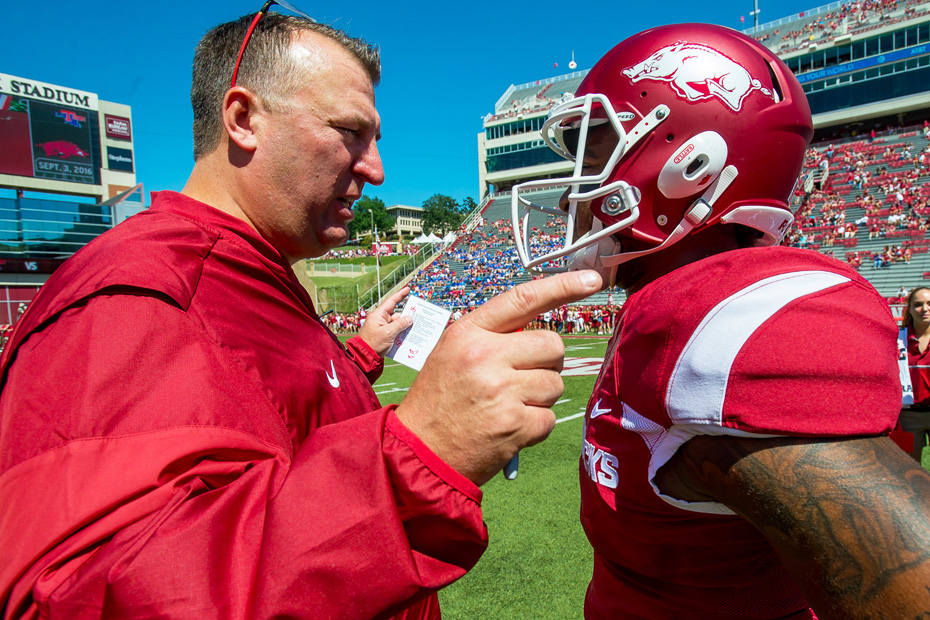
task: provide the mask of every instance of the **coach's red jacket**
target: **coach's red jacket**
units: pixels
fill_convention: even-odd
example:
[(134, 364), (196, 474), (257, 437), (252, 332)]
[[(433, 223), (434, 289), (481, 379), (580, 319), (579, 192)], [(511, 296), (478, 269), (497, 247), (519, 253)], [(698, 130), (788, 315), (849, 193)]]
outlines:
[(0, 618), (21, 618), (382, 618), (420, 601), (417, 614), (427, 615), (423, 598), (464, 574), (483, 552), (487, 540), (480, 509), (481, 491), (435, 456), (376, 399), (365, 373), (380, 374), (378, 355), (357, 339), (346, 350), (318, 319), (308, 295), (277, 251), (243, 222), (179, 194), (162, 191), (148, 211), (130, 218), (80, 251), (51, 277), (18, 325), (0, 361)]

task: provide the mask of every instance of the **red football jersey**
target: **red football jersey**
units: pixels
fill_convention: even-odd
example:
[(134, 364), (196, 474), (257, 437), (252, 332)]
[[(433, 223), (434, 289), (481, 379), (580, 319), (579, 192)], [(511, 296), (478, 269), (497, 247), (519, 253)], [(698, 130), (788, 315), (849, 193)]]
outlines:
[(690, 438), (699, 434), (753, 436), (846, 436), (882, 434), (894, 428), (900, 406), (895, 325), (887, 304), (867, 281), (842, 263), (810, 251), (776, 247), (729, 251), (685, 266), (647, 285), (627, 302), (587, 410), (580, 474), (582, 523), (595, 552), (594, 574), (585, 601), (586, 619), (726, 618), (731, 619), (813, 618), (813, 614), (765, 538), (754, 527), (721, 504), (684, 502), (660, 495), (651, 482), (656, 471)]

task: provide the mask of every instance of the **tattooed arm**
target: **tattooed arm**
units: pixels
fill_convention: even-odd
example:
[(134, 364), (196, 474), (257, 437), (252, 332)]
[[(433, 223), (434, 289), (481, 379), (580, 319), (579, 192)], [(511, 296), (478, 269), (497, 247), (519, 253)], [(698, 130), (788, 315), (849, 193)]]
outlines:
[(757, 527), (770, 541), (821, 620), (930, 619), (930, 475), (887, 438), (825, 439), (778, 438), (764, 439), (700, 436), (688, 441), (655, 478), (662, 493), (692, 501), (706, 501), (711, 498), (726, 505)]

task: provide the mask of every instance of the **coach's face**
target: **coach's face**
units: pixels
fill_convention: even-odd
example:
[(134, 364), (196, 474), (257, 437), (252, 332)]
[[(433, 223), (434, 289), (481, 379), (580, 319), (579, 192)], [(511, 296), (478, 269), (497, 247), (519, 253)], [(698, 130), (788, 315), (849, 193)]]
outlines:
[(310, 32), (303, 32), (291, 46), (291, 52), (306, 69), (304, 84), (289, 100), (285, 110), (267, 113), (260, 147), (265, 191), (260, 208), (252, 221), (262, 233), (290, 261), (323, 255), (331, 248), (344, 244), (348, 238), (348, 223), (353, 219), (352, 204), (361, 196), (366, 183), (380, 185), (385, 177), (376, 142), (380, 137), (380, 119), (375, 106), (374, 88), (366, 71), (351, 54), (329, 38)]

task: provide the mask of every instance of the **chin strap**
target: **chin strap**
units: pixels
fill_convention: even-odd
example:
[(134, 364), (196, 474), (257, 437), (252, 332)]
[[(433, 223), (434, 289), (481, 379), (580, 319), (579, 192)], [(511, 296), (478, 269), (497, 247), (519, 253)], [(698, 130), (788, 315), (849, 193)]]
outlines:
[[(710, 187), (691, 206), (671, 234), (658, 246), (645, 250), (625, 253), (621, 252), (610, 255), (601, 255), (598, 262), (602, 264), (604, 268), (613, 268), (615, 273), (616, 266), (637, 258), (663, 250), (675, 244), (703, 223), (711, 216), (714, 204), (736, 178), (738, 173), (736, 167), (728, 164)], [(620, 244), (615, 242), (617, 248), (611, 251), (621, 248)]]
[[(605, 264), (602, 259), (606, 256), (615, 255), (621, 248), (619, 243), (610, 235), (596, 242), (583, 247), (567, 257), (566, 264), (568, 271), (575, 271), (585, 269), (593, 269), (600, 274), (605, 287), (612, 286), (615, 281), (617, 268), (616, 264), (612, 265)], [(599, 218), (594, 218), (591, 230), (578, 239), (575, 243), (580, 243), (604, 229), (603, 223)]]

